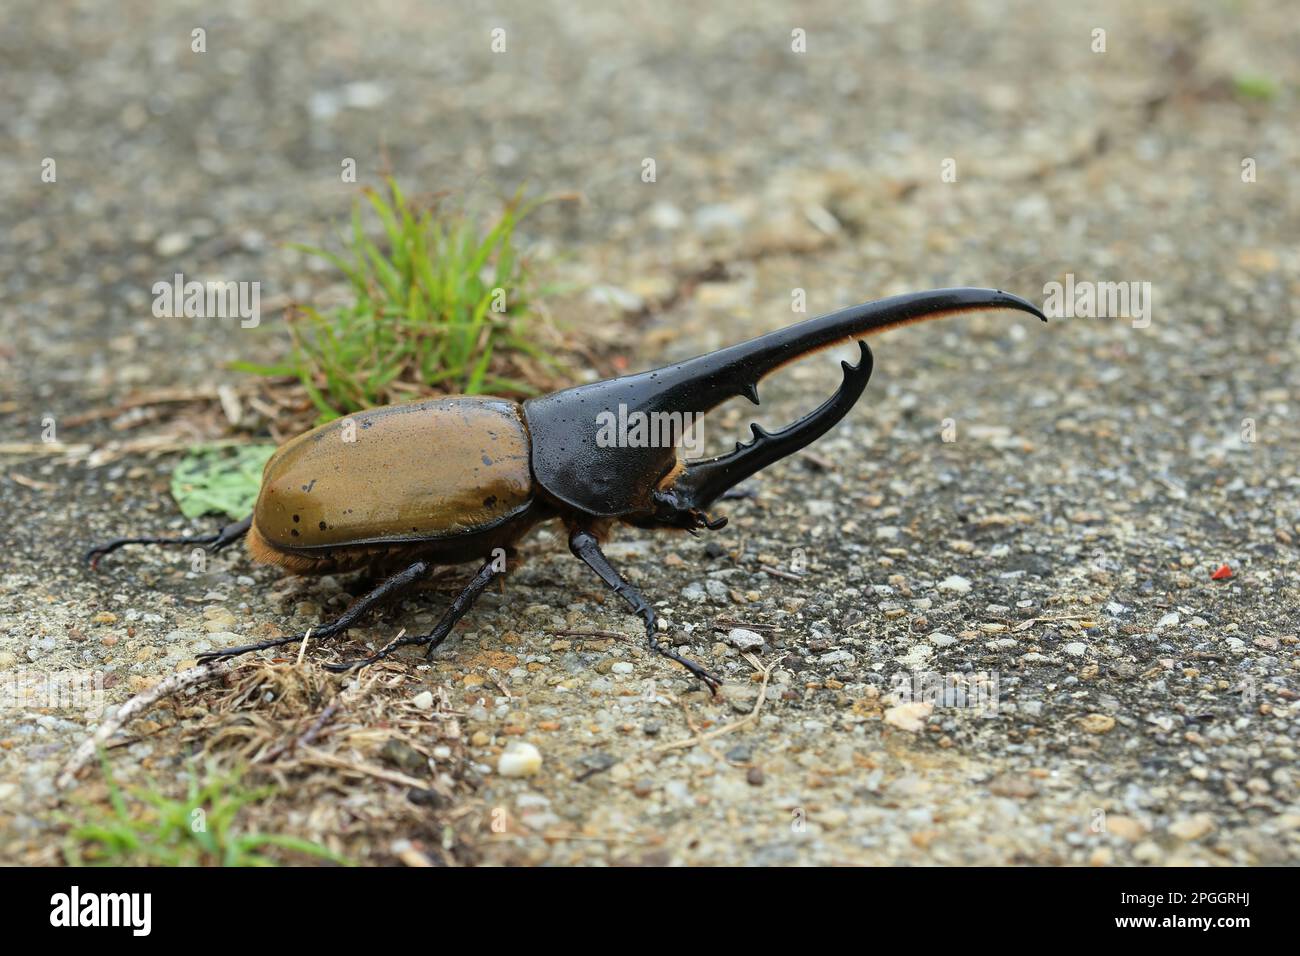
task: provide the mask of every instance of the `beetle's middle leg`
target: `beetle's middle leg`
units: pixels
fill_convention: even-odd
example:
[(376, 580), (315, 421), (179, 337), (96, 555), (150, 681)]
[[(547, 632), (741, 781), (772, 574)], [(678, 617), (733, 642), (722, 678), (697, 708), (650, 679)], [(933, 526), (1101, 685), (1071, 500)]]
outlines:
[(426, 658), (430, 657), (435, 649), (448, 637), (455, 626), (493, 580), (504, 575), (506, 570), (497, 559), (493, 558), (483, 565), (464, 589), (452, 602), (439, 620), (433, 631), (427, 634), (403, 637), (391, 642), (369, 657), (323, 666), (328, 670), (339, 672), (362, 666), (367, 666), (385, 658), (402, 646), (427, 645)]
[(645, 623), (648, 646), (656, 653), (675, 661), (683, 666), (716, 693), (722, 681), (701, 665), (660, 644), (657, 638), (654, 610), (639, 592), (623, 578), (602, 552), (598, 537), (583, 528), (576, 528), (571, 531), (569, 542), (571, 552), (589, 566), (616, 594), (620, 596)]
[[(336, 618), (322, 625), (312, 628), (309, 633), (312, 638), (328, 638), (347, 630), (377, 604), (408, 589), (431, 571), (433, 567), (431, 562), (419, 560), (382, 581), (371, 591), (357, 598)], [(200, 662), (223, 659), (248, 653), (302, 642), (306, 635), (299, 635), (213, 651), (198, 656)]]

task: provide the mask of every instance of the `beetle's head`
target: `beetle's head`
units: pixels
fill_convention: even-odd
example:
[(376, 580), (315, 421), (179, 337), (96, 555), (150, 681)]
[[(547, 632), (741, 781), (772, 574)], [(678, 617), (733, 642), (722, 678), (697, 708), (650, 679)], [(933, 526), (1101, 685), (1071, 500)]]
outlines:
[(821, 316), (724, 349), (660, 369), (579, 386), (527, 401), (523, 411), (531, 436), (533, 475), (547, 494), (576, 511), (594, 517), (616, 518), (637, 526), (716, 530), (727, 522), (707, 512), (719, 497), (758, 471), (808, 445), (834, 426), (857, 403), (874, 368), (872, 352), (861, 340), (859, 364), (842, 363), (845, 378), (838, 391), (815, 410), (781, 431), (768, 433), (755, 423), (752, 440), (727, 454), (707, 460), (681, 461), (677, 450), (685, 428), (729, 398), (742, 396), (759, 405), (757, 383), (780, 367), (813, 352), (881, 330), (958, 311), (1010, 308), (1046, 318), (1027, 300), (996, 290), (962, 288), (899, 296)]

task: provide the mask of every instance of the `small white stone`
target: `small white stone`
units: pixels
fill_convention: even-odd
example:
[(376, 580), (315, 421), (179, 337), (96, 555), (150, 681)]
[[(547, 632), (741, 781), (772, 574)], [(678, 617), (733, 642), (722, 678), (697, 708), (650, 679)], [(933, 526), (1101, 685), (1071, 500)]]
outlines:
[(1169, 825), (1169, 833), (1181, 840), (1188, 841), (1197, 840), (1207, 835), (1215, 829), (1215, 820), (1208, 814), (1203, 813), (1182, 818)]
[(938, 584), (938, 589), (942, 591), (948, 591), (961, 594), (968, 593), (971, 589), (971, 582), (967, 579), (958, 575), (951, 575)]
[(651, 207), (649, 215), (652, 225), (659, 229), (668, 230), (675, 230), (681, 228), (686, 223), (686, 216), (679, 207), (665, 202), (658, 202)]
[(761, 649), (765, 643), (765, 639), (757, 633), (743, 628), (732, 628), (727, 635), (727, 642), (741, 651), (748, 651)]
[(937, 647), (945, 647), (953, 645), (956, 639), (950, 635), (940, 632), (934, 632), (928, 636), (929, 642)]
[(421, 710), (431, 710), (433, 706), (434, 700), (432, 692), (426, 690), (415, 696), (412, 700), (412, 704), (417, 708)]
[(542, 756), (539, 750), (534, 745), (524, 742), (513, 742), (504, 750), (499, 759), (497, 770), (500, 775), (506, 777), (523, 777), (535, 775), (540, 771), (542, 764)]
[(191, 243), (191, 238), (186, 234), (179, 232), (166, 233), (155, 242), (155, 253), (162, 257), (169, 257), (177, 255), (187, 250)]
[(378, 83), (365, 81), (358, 81), (347, 84), (343, 89), (343, 97), (349, 107), (364, 110), (373, 108), (383, 103), (388, 97), (388, 90), (382, 85)]
[(901, 729), (915, 733), (924, 730), (926, 721), (933, 709), (933, 704), (926, 702), (903, 702), (887, 709), (883, 715), (884, 722)]
[(1156, 629), (1161, 629), (1179, 624), (1181, 619), (1179, 613), (1170, 613), (1163, 616), (1156, 624)]
[(1077, 657), (1083, 656), (1087, 650), (1086, 644), (1079, 642), (1072, 642), (1064, 645), (1063, 650), (1065, 654)]

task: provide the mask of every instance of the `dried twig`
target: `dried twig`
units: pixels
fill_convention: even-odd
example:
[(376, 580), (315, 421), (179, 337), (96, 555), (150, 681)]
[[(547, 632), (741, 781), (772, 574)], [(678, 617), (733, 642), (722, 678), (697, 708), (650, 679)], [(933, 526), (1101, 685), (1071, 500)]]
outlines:
[(428, 782), (393, 771), (367, 764), (350, 761), (336, 755), (310, 748), (304, 748), (299, 758), (301, 763), (322, 766), (345, 770), (382, 780), (409, 788), (422, 790), (428, 787)]
[(281, 744), (270, 751), (261, 759), (268, 762), (274, 760), (283, 754), (299, 748), (305, 748), (311, 745), (325, 725), (338, 710), (339, 697), (335, 697), (322, 711), (303, 734), (288, 743)]
[(1019, 623), (1012, 629), (1017, 632), (1022, 632), (1030, 628), (1037, 623), (1047, 623), (1089, 619), (1092, 615), (1082, 615), (1045, 616), (1029, 618)]
[(630, 635), (614, 631), (604, 630), (589, 631), (565, 629), (547, 630), (547, 635), (566, 637), (576, 637), (619, 640), (626, 641), (630, 639)]
[(160, 701), (183, 690), (227, 673), (234, 667), (232, 661), (215, 661), (196, 666), (169, 676), (151, 688), (135, 696), (123, 704), (112, 717), (105, 719), (95, 731), (79, 746), (56, 779), (55, 784), (58, 789), (63, 789), (70, 785), (79, 771), (94, 758), (99, 748), (136, 716), (145, 712)]
[[(775, 661), (765, 667), (753, 655), (745, 655), (747, 660), (762, 674), (761, 687), (753, 710), (747, 715), (729, 724), (702, 734), (697, 732), (691, 737), (658, 745), (651, 752), (661, 752), (694, 746), (720, 737), (756, 722), (760, 711), (766, 699), (766, 694), (771, 672), (776, 665)], [(688, 726), (692, 725), (688, 714)]]

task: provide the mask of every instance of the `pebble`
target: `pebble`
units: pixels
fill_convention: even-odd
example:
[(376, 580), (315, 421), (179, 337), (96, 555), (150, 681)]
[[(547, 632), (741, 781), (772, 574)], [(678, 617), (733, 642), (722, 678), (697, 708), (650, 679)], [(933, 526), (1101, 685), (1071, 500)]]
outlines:
[(159, 257), (170, 257), (178, 255), (189, 248), (192, 240), (190, 236), (181, 232), (170, 232), (160, 237), (155, 244), (154, 251)]
[(1215, 822), (1211, 816), (1202, 813), (1182, 818), (1170, 825), (1168, 829), (1170, 834), (1184, 841), (1191, 841), (1199, 839), (1211, 833), (1215, 827)]
[(1097, 735), (1108, 733), (1114, 728), (1116, 721), (1114, 717), (1097, 713), (1091, 713), (1079, 719), (1079, 725), (1084, 732)]
[(938, 584), (938, 590), (961, 594), (970, 593), (972, 585), (970, 581), (966, 578), (959, 575), (950, 575)]
[(206, 620), (205, 629), (211, 632), (224, 631), (236, 624), (236, 616), (225, 607), (210, 607), (203, 612)]
[(1070, 642), (1063, 646), (1062, 650), (1065, 654), (1076, 657), (1080, 657), (1085, 655), (1087, 651), (1087, 645), (1081, 642)]
[(848, 815), (845, 810), (838, 808), (832, 808), (823, 811), (814, 818), (819, 823), (824, 827), (828, 829), (836, 829), (842, 826), (848, 822)]
[(388, 763), (411, 774), (420, 773), (427, 769), (427, 761), (425, 757), (403, 740), (396, 738), (390, 738), (380, 751), (380, 757)]
[(1133, 851), (1133, 857), (1137, 862), (1146, 863), (1159, 863), (1163, 858), (1163, 853), (1158, 845), (1148, 839), (1138, 844)]
[(1140, 839), (1146, 832), (1146, 827), (1133, 818), (1121, 815), (1108, 815), (1105, 821), (1105, 831), (1130, 842), (1134, 842)]
[(901, 703), (887, 709), (884, 714), (883, 718), (885, 722), (891, 725), (910, 732), (920, 732), (925, 728), (926, 720), (933, 710), (933, 703), (910, 701)]
[(542, 764), (542, 753), (531, 743), (516, 741), (508, 745), (499, 757), (497, 771), (502, 777), (524, 777), (536, 775), (540, 771)]
[(753, 631), (742, 628), (733, 628), (727, 634), (727, 641), (734, 647), (742, 651), (753, 651), (760, 650), (765, 644), (765, 639), (759, 634)]
[(725, 603), (729, 602), (729, 592), (726, 585), (723, 581), (711, 578), (705, 582), (705, 588), (708, 596), (716, 602)]
[(434, 697), (431, 691), (426, 690), (416, 695), (411, 702), (415, 707), (421, 710), (427, 711), (433, 709)]

